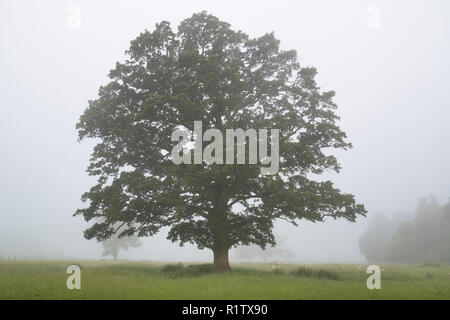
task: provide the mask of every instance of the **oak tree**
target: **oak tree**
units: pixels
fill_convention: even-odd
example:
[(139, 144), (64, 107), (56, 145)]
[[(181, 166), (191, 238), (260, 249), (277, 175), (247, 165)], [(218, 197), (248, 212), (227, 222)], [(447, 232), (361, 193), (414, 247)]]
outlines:
[[(132, 41), (125, 61), (117, 64), (109, 74), (110, 82), (100, 88), (97, 99), (91, 101), (77, 124), (79, 139), (95, 138), (96, 142), (87, 173), (98, 177), (98, 183), (81, 197), (88, 204), (74, 214), (83, 215), (86, 221), (101, 219), (85, 231), (85, 238), (109, 239), (120, 228), (120, 236), (152, 236), (164, 227), (169, 227), (168, 238), (174, 242), (196, 244), (200, 249), (209, 248), (213, 251), (215, 265), (222, 270), (229, 270), (228, 251), (233, 246), (254, 244), (263, 247), (276, 244), (272, 233), (275, 220), (282, 219), (294, 224), (303, 219), (311, 221), (324, 221), (326, 217), (343, 218), (352, 221), (366, 212), (363, 205), (355, 203), (354, 196), (342, 192), (329, 181), (319, 181), (313, 178), (327, 170), (340, 171), (340, 165), (331, 151), (351, 148), (344, 132), (339, 128), (333, 91), (322, 92), (315, 81), (316, 68), (300, 66), (295, 50), (281, 50), (279, 42), (271, 32), (256, 38), (231, 29), (230, 25), (205, 12), (200, 12), (182, 21), (176, 33), (166, 21), (157, 24), (153, 31), (145, 31)], [(193, 130), (194, 121), (202, 121), (203, 128), (215, 128), (224, 133), (226, 129), (240, 128), (249, 129), (275, 128), (280, 130), (279, 147), (279, 172), (274, 175), (261, 175), (261, 164), (174, 164), (171, 158), (171, 151), (175, 143), (171, 139), (172, 131), (178, 128)]]

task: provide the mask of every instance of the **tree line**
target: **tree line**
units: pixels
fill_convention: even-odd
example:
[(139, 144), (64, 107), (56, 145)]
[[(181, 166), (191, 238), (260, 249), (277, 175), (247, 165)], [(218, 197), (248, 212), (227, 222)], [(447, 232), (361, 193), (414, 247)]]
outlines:
[(402, 219), (398, 217), (390, 218), (382, 214), (378, 214), (373, 218), (364, 234), (360, 238), (359, 243), (361, 252), (369, 262), (415, 263), (434, 262), (450, 262), (450, 200), (446, 205), (442, 205), (432, 196), (421, 198), (413, 215), (408, 219)]

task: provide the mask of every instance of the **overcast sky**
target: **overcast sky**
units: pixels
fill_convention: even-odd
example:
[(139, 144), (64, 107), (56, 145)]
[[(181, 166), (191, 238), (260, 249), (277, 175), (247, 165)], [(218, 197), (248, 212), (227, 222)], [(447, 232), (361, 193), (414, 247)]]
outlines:
[[(283, 49), (297, 49), (303, 66), (315, 66), (318, 70), (318, 81), (324, 90), (335, 90), (342, 130), (346, 131), (354, 147), (351, 151), (337, 153), (343, 167), (342, 173), (326, 175), (345, 192), (355, 194), (357, 201), (365, 204), (370, 214), (356, 223), (333, 221), (325, 223), (301, 223), (299, 227), (277, 224), (276, 233), (287, 236), (286, 245), (294, 254), (297, 261), (321, 261), (356, 262), (364, 259), (359, 253), (358, 240), (371, 216), (380, 211), (390, 214), (414, 210), (419, 197), (432, 193), (443, 204), (450, 196), (450, 1), (421, 1), (348, 1), (280, 1), (35, 1), (0, 0), (0, 255), (41, 255), (53, 257), (101, 258), (101, 247), (95, 240), (87, 241), (81, 236), (86, 224), (81, 217), (71, 217), (81, 205), (80, 196), (96, 182), (85, 173), (93, 141), (78, 143), (75, 124), (86, 107), (88, 99), (95, 99), (99, 86), (106, 83), (108, 72), (118, 60), (122, 61), (129, 42), (145, 29), (152, 30), (157, 22), (168, 19), (175, 30), (180, 21), (199, 11), (206, 10), (253, 37), (274, 31)], [(209, 260), (212, 254), (207, 250), (201, 251), (192, 246), (181, 247), (166, 240), (163, 231), (158, 237), (144, 240), (145, 246), (123, 254), (123, 258), (161, 260)], [(76, 20), (77, 9), (80, 14), (79, 26)]]

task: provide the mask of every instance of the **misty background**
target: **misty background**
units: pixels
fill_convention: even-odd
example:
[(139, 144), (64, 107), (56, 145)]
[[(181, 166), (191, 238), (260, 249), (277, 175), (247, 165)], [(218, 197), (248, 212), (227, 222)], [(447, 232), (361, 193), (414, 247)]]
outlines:
[[(292, 252), (291, 262), (364, 262), (358, 243), (373, 216), (380, 212), (394, 221), (402, 212), (413, 214), (419, 198), (432, 193), (440, 204), (446, 204), (450, 195), (450, 40), (450, 3), (446, 1), (360, 1), (162, 1), (26, 1), (0, 0), (0, 255), (38, 255), (50, 258), (72, 258), (101, 259), (103, 246), (94, 240), (84, 240), (83, 231), (87, 225), (81, 217), (71, 217), (77, 208), (83, 207), (79, 197), (95, 183), (95, 177), (89, 177), (85, 171), (95, 141), (78, 143), (75, 125), (90, 99), (94, 99), (100, 86), (107, 83), (107, 74), (117, 61), (123, 61), (130, 42), (145, 29), (152, 30), (157, 22), (168, 19), (175, 30), (179, 22), (197, 12), (205, 10), (253, 37), (274, 31), (283, 49), (297, 49), (302, 66), (315, 66), (319, 72), (317, 80), (323, 90), (335, 90), (341, 127), (355, 147), (351, 151), (336, 152), (343, 168), (340, 174), (326, 174), (322, 178), (331, 179), (343, 192), (355, 194), (357, 202), (365, 204), (369, 216), (352, 223), (342, 220), (330, 220), (324, 223), (301, 222), (298, 228), (281, 222), (276, 224), (275, 234), (283, 239), (283, 249)], [(189, 245), (181, 247), (165, 239), (166, 231), (155, 237), (142, 239), (143, 246), (119, 253), (121, 258), (175, 261), (210, 260), (212, 253)], [(78, 9), (80, 14), (79, 26), (71, 20)], [(231, 263), (239, 258), (231, 250)]]

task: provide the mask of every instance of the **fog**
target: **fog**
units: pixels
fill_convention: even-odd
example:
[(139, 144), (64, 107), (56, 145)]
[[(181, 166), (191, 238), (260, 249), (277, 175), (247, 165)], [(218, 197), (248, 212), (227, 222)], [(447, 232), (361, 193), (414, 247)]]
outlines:
[(422, 262), (430, 264), (441, 262), (449, 262), (450, 258), (449, 254), (450, 250), (450, 202), (444, 206), (440, 205), (434, 197), (430, 196), (421, 199), (414, 213), (414, 218), (398, 214), (391, 218), (389, 218), (381, 214), (376, 215), (371, 221), (369, 227), (360, 239), (360, 247), (367, 260), (371, 262), (401, 262), (413, 263)]
[[(359, 252), (358, 239), (366, 229), (371, 218), (379, 211), (392, 218), (399, 212), (414, 212), (420, 197), (431, 194), (443, 205), (450, 196), (450, 60), (450, 3), (446, 1), (224, 1), (5, 1), (0, 3), (0, 255), (37, 255), (49, 258), (102, 259), (102, 245), (93, 240), (83, 239), (83, 231), (88, 224), (79, 216), (71, 216), (83, 205), (80, 198), (96, 181), (85, 172), (95, 141), (77, 142), (76, 122), (87, 106), (87, 100), (96, 98), (99, 86), (107, 83), (107, 74), (117, 61), (122, 61), (132, 39), (145, 29), (152, 30), (157, 22), (169, 20), (174, 30), (179, 22), (197, 12), (205, 10), (253, 37), (274, 31), (283, 49), (297, 49), (302, 65), (316, 67), (319, 73), (318, 80), (323, 90), (335, 90), (341, 127), (354, 146), (353, 150), (336, 153), (343, 168), (340, 174), (329, 173), (321, 177), (331, 179), (344, 192), (354, 194), (358, 203), (363, 203), (368, 211), (367, 218), (360, 217), (355, 224), (344, 220), (332, 220), (322, 223), (301, 222), (297, 227), (278, 222), (274, 234), (283, 236), (283, 248), (293, 253), (289, 261), (308, 262), (362, 262), (366, 258)], [(211, 250), (199, 250), (194, 246), (180, 247), (166, 239), (166, 229), (155, 237), (143, 239), (143, 246), (120, 253), (121, 258), (172, 261), (211, 261)], [(80, 10), (79, 27), (70, 20), (74, 8)], [(230, 262), (237, 261), (232, 250)]]

